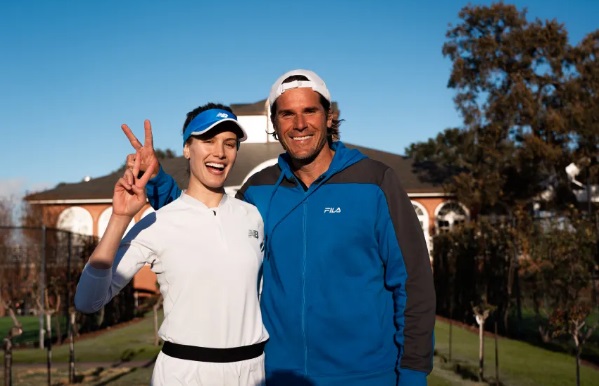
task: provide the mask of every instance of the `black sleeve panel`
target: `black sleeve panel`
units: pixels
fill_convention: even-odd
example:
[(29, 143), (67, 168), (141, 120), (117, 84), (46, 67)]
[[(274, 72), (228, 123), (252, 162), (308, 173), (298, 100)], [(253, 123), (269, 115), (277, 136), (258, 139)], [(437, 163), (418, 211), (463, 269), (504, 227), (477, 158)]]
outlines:
[(389, 167), (381, 162), (366, 158), (365, 158), (334, 175), (326, 182), (331, 184), (340, 183), (355, 183), (374, 184), (380, 186), (384, 178), (385, 172)]
[(432, 369), (434, 342), (433, 337), (436, 312), (436, 297), (430, 260), (423, 232), (411, 202), (393, 169), (381, 162), (367, 158), (362, 160), (333, 176), (327, 183), (366, 183), (379, 185), (385, 196), (397, 239), (398, 245), (402, 253), (407, 273), (406, 291), (407, 297), (405, 312), (404, 346), (400, 367), (429, 373)]
[(243, 185), (236, 193), (236, 198), (246, 201), (245, 196), (247, 191), (251, 186), (270, 185), (274, 185), (276, 182), (280, 174), (280, 169), (278, 165), (272, 165), (252, 175)]
[(429, 373), (432, 369), (434, 343), (433, 338), (436, 309), (436, 298), (432, 271), (428, 252), (422, 229), (411, 202), (403, 188), (396, 174), (391, 168), (387, 168), (381, 187), (385, 195), (401, 252), (403, 257), (407, 273), (407, 279), (405, 288), (407, 295), (407, 301), (405, 311), (404, 346), (401, 367)]

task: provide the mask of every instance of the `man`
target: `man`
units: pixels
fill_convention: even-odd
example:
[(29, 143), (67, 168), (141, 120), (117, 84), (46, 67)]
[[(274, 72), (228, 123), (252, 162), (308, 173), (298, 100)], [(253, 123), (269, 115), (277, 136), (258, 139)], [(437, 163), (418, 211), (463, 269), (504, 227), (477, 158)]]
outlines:
[[(345, 386), (426, 385), (426, 376), (432, 370), (435, 296), (431, 269), (424, 236), (410, 201), (392, 169), (337, 141), (339, 123), (332, 115), (330, 94), (322, 78), (308, 70), (294, 70), (283, 75), (273, 84), (269, 97), (274, 134), (285, 150), (276, 164), (253, 175), (239, 191), (237, 197), (257, 206), (264, 220), (266, 243), (261, 301), (264, 322), (271, 339), (266, 348), (267, 385), (341, 385)], [(156, 209), (177, 197), (181, 193), (172, 179), (160, 169), (147, 188), (150, 201)], [(144, 148), (134, 137), (128, 136), (136, 149)], [(154, 149), (147, 149), (148, 160), (152, 159)]]

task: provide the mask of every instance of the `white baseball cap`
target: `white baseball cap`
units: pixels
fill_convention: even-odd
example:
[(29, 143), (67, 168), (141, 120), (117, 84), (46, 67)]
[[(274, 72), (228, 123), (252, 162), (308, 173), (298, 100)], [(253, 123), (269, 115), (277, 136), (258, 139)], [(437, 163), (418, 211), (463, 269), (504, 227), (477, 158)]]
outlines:
[[(270, 92), (268, 100), (271, 108), (278, 97), (286, 91), (290, 89), (301, 88), (310, 88), (322, 95), (331, 104), (331, 100), (330, 93), (324, 81), (315, 73), (309, 70), (297, 69), (288, 72), (279, 77), (273, 85)], [(309, 80), (299, 80), (283, 83), (288, 78), (294, 76), (304, 76)]]

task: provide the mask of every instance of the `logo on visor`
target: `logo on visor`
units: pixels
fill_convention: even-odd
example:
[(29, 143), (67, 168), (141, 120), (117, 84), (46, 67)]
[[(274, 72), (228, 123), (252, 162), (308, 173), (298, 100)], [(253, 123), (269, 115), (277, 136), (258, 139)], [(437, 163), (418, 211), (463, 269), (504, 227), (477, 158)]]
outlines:
[(252, 230), (251, 228), (248, 232), (248, 237), (253, 238), (259, 239), (257, 238), (259, 238), (259, 234), (257, 230)]
[(228, 118), (228, 115), (224, 113), (220, 112), (216, 115), (216, 117), (223, 118)]

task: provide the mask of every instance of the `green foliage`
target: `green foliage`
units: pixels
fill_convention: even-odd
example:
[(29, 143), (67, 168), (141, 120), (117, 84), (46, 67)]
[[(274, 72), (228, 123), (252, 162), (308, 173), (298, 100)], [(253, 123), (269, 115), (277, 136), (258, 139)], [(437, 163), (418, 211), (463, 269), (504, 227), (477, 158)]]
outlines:
[[(470, 223), (435, 237), (433, 254), (439, 313), (471, 323), (470, 304), (488, 303), (497, 307), (495, 316), (503, 333), (514, 332), (508, 324), (514, 305), (519, 313), (521, 300), (530, 300), (537, 314), (541, 332), (546, 341), (552, 338), (552, 332), (572, 330), (568, 326), (574, 313), (579, 326), (582, 318), (580, 310), (588, 306), (593, 272), (597, 272), (597, 230), (595, 216), (596, 206), (588, 204), (583, 215), (564, 168), (573, 162), (586, 171), (577, 178), (585, 184), (599, 184), (599, 30), (590, 33), (576, 46), (569, 45), (565, 27), (555, 20), (527, 20), (526, 13), (509, 4), (496, 3), (489, 6), (469, 5), (460, 10), (460, 23), (449, 28), (442, 53), (453, 62), (448, 87), (456, 90), (455, 105), (464, 118), (464, 127), (446, 129), (435, 138), (411, 145), (405, 152), (415, 160), (415, 166), (423, 178), (444, 184), (446, 190), (470, 210)], [(542, 214), (554, 216), (552, 220)]]
[(437, 292), (437, 313), (468, 323), (473, 323), (472, 306), (484, 304), (491, 306), (496, 314), (501, 316), (500, 329), (505, 332), (508, 328), (507, 323), (507, 314), (511, 305), (511, 290), (513, 286), (513, 277), (509, 275), (514, 262), (514, 228), (509, 224), (499, 222), (494, 224), (484, 217), (477, 222), (466, 224), (450, 232), (444, 233), (434, 237), (433, 262), (435, 285)]
[(567, 118), (569, 123), (575, 131), (576, 135), (575, 147), (573, 151), (574, 159), (583, 159), (589, 173), (580, 177), (582, 182), (599, 183), (599, 164), (597, 156), (599, 141), (599, 29), (585, 37), (573, 51), (571, 55), (575, 64), (577, 77), (573, 78), (571, 83), (567, 85), (564, 92), (568, 97), (569, 105)]
[[(447, 32), (447, 40), (442, 52), (452, 60), (453, 66), (449, 86), (457, 90), (456, 106), (464, 117), (466, 129), (475, 133), (475, 151), (480, 161), (474, 164), (469, 177), (477, 181), (469, 183), (482, 188), (478, 194), (489, 198), (473, 202), (481, 207), (495, 204), (497, 198), (511, 205), (522, 200), (526, 201), (545, 190), (547, 181), (555, 176), (556, 170), (561, 170), (569, 163), (566, 155), (570, 139), (563, 115), (559, 112), (563, 102), (558, 95), (561, 85), (569, 81), (566, 75), (569, 64), (564, 55), (568, 52), (567, 33), (560, 24), (554, 21), (529, 23), (526, 19), (526, 13), (517, 11), (514, 6), (497, 3), (489, 7), (483, 6), (465, 7), (460, 13), (463, 22)], [(469, 179), (463, 179), (455, 182), (464, 184)], [(468, 189), (460, 189), (469, 197)]]
[(164, 150), (160, 149), (156, 149), (155, 151), (156, 157), (160, 160), (164, 159), (168, 159), (175, 158), (176, 156), (176, 152), (173, 150), (168, 148)]
[(597, 230), (594, 224), (584, 217), (577, 210), (573, 209), (557, 219), (546, 219), (536, 222), (528, 233), (529, 247), (528, 253), (522, 261), (521, 268), (522, 277), (527, 287), (526, 293), (531, 300), (538, 320), (541, 336), (545, 342), (568, 333), (576, 344), (576, 351), (581, 350), (580, 344), (584, 344), (593, 332), (585, 322), (593, 307), (591, 295), (597, 252)]
[(575, 202), (564, 169), (569, 163), (585, 158), (590, 162), (588, 179), (596, 182), (599, 169), (597, 163), (599, 131), (599, 30), (590, 34), (576, 47), (569, 45), (565, 27), (556, 21), (527, 20), (526, 13), (504, 3), (496, 3), (489, 6), (466, 6), (460, 13), (461, 22), (448, 30), (443, 52), (454, 63), (448, 85), (456, 90), (455, 103), (464, 119), (464, 127), (447, 129), (434, 139), (411, 145), (405, 152), (415, 159), (417, 168), (434, 181), (445, 183), (448, 191), (456, 195), (469, 209), (474, 218), (499, 204), (527, 207), (543, 193), (546, 207), (559, 209)]
[(581, 216), (578, 211), (574, 210), (566, 216), (536, 222), (534, 227), (530, 231), (528, 238), (530, 245), (529, 255), (522, 262), (522, 273), (532, 286), (531, 290), (535, 292), (534, 296), (537, 308), (543, 305), (553, 308), (568, 308), (583, 300), (584, 291), (590, 287), (597, 248), (597, 232), (593, 224)]
[(550, 319), (550, 323), (553, 328), (552, 332), (554, 337), (558, 337), (564, 335), (572, 335), (578, 349), (579, 342), (588, 339), (591, 335), (595, 327), (596, 326), (590, 326), (586, 323), (586, 319), (590, 316), (591, 308), (588, 304), (575, 304), (566, 309), (558, 308), (553, 312)]

